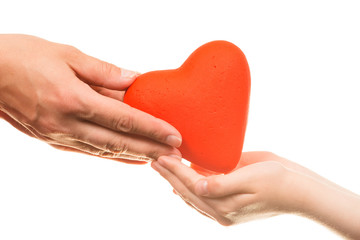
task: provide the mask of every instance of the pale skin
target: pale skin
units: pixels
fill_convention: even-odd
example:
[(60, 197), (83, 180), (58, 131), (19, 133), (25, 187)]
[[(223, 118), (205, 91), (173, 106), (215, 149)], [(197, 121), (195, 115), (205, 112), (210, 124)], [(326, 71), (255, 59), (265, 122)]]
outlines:
[(163, 155), (169, 155), (180, 158), (181, 154), (177, 148), (181, 145), (181, 135), (176, 129), (166, 122), (143, 112), (135, 109), (122, 102), (125, 91), (137, 77), (138, 73), (120, 68), (108, 63), (92, 57), (71, 46), (50, 42), (33, 36), (13, 34), (0, 34), (0, 116), (21, 131), (31, 136), (46, 142), (55, 148), (88, 154), (134, 163), (138, 160), (151, 161)]
[(326, 226), (337, 233), (348, 239), (360, 239), (360, 196), (337, 185), (309, 170), (293, 162), (269, 152), (244, 152), (237, 167), (233, 172), (223, 175), (215, 175), (201, 174), (174, 158), (165, 156), (152, 163), (152, 167), (171, 184), (177, 194), (187, 203), (203, 214), (226, 226), (261, 218), (287, 213), (297, 214), (314, 220)]

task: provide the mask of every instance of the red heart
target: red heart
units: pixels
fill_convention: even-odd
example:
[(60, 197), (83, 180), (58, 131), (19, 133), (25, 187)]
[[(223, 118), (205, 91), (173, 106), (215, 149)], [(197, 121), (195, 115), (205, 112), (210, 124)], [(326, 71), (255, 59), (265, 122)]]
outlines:
[(168, 122), (178, 129), (182, 135), (184, 141), (179, 149), (182, 153), (183, 157), (196, 165), (209, 170), (222, 173), (228, 173), (236, 167), (241, 155), (247, 120), (250, 91), (250, 73), (246, 57), (238, 47), (231, 43), (224, 41), (213, 41), (200, 47), (191, 54), (181, 67), (171, 70), (153, 71), (140, 75), (127, 91), (124, 98), (124, 102), (135, 108), (139, 109)]

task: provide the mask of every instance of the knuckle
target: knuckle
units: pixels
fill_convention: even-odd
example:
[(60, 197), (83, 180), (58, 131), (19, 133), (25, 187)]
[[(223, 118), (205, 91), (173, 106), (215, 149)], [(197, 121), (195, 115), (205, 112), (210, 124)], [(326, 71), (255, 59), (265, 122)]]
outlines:
[(208, 178), (208, 191), (210, 195), (215, 195), (219, 194), (219, 193), (223, 187), (223, 185), (219, 178), (215, 176)]
[(112, 124), (111, 124), (113, 128), (119, 130), (123, 132), (134, 132), (135, 130), (135, 128), (133, 122), (133, 118), (129, 115), (125, 115), (119, 118), (115, 118), (112, 120)]
[(177, 155), (179, 151), (176, 149), (172, 149), (174, 148), (170, 147), (163, 145), (165, 146), (159, 146), (151, 147), (147, 153), (146, 155), (155, 159), (159, 158), (160, 156)]
[(62, 48), (62, 53), (64, 54), (65, 58), (70, 59), (76, 59), (80, 57), (81, 53), (81, 51), (75, 47), (70, 45), (65, 44), (61, 44)]
[(110, 150), (114, 149), (115, 145), (114, 147), (114, 142), (106, 142), (103, 146), (102, 148), (106, 150), (104, 151), (112, 151)]
[(67, 115), (72, 115), (78, 113), (82, 111), (82, 106), (81, 102), (77, 96), (73, 96), (69, 94), (64, 94), (63, 97), (63, 101), (59, 102), (59, 108), (61, 111), (63, 113)]
[(184, 185), (189, 189), (192, 191), (195, 189), (195, 183), (192, 179), (188, 178), (186, 178), (184, 182)]
[(154, 121), (151, 122), (151, 130), (148, 131), (147, 136), (153, 139), (156, 139), (162, 141), (166, 141), (167, 134), (163, 134), (163, 130), (162, 130), (164, 127), (162, 122), (155, 118), (154, 117)]
[(147, 134), (148, 137), (152, 139), (156, 139), (160, 140), (165, 141), (165, 137), (163, 137), (161, 133), (156, 126), (153, 125), (152, 128), (153, 126), (153, 130), (150, 130)]
[(96, 154), (95, 152), (96, 155), (101, 157), (108, 158), (114, 157), (114, 154), (105, 150), (97, 150)]
[(216, 206), (215, 209), (215, 210), (217, 213), (218, 214), (223, 217), (226, 217), (233, 212), (231, 208), (230, 210), (230, 207), (224, 204), (220, 204)]
[(109, 78), (117, 68), (118, 67), (114, 67), (116, 66), (107, 62), (103, 61), (100, 60), (100, 65), (99, 63), (100, 71), (103, 75), (104, 76), (106, 77), (104, 78)]
[(80, 53), (80, 50), (77, 48), (71, 45), (65, 44), (63, 44), (63, 46), (64, 50), (68, 52), (68, 53), (72, 53), (75, 54)]
[(54, 118), (46, 116), (45, 116), (38, 118), (34, 123), (33, 121), (33, 125), (38, 132), (44, 136), (48, 136), (54, 133), (58, 133), (63, 131), (59, 129), (59, 125)]
[(145, 155), (148, 157), (152, 158), (153, 159), (157, 159), (162, 155), (164, 154), (160, 154), (159, 151), (153, 150), (149, 152)]
[(114, 154), (119, 155), (123, 154), (127, 152), (129, 148), (128, 143), (121, 139), (119, 139), (115, 141), (108, 142), (105, 144), (104, 149), (108, 152), (110, 152)]

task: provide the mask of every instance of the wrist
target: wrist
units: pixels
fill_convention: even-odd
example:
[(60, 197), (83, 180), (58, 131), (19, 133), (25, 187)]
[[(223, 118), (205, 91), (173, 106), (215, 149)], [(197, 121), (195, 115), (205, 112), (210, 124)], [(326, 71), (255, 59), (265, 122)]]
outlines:
[(282, 200), (283, 206), (282, 205), (284, 213), (302, 214), (305, 210), (308, 203), (308, 198), (307, 200), (309, 188), (311, 184), (307, 178), (307, 176), (303, 174), (292, 169), (286, 168), (285, 174), (282, 178), (283, 184), (282, 193), (279, 199), (284, 199)]
[(292, 200), (294, 209), (293, 213), (295, 213), (318, 222), (326, 226), (336, 232), (351, 239), (360, 239), (360, 231), (358, 226), (360, 226), (360, 197), (357, 195), (349, 191), (345, 191), (341, 188), (330, 182), (328, 183), (301, 173), (293, 172), (293, 176), (294, 184), (293, 182)]

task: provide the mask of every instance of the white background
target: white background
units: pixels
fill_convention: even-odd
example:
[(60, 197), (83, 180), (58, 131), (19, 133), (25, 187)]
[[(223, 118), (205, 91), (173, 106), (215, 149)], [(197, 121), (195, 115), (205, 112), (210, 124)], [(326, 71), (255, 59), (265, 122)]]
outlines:
[[(0, 33), (24, 33), (39, 36), (49, 40), (73, 45), (88, 54), (123, 67), (143, 72), (160, 69), (176, 68), (199, 46), (211, 40), (222, 39), (233, 42), (243, 50), (248, 59), (252, 77), (250, 112), (244, 150), (268, 150), (302, 164), (329, 179), (355, 192), (360, 193), (360, 178), (358, 173), (360, 165), (360, 109), (360, 35), (360, 9), (354, 1), (288, 1), (103, 1), (0, 1)], [(57, 151), (39, 141), (26, 136), (14, 129), (4, 121), (0, 121), (0, 239), (210, 239), (340, 239), (336, 235), (318, 224), (296, 216), (280, 216), (230, 227), (223, 227), (197, 213), (171, 192), (172, 188), (149, 166), (134, 166), (77, 154)]]

